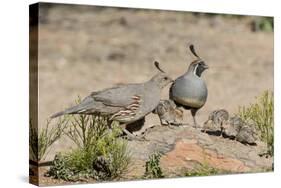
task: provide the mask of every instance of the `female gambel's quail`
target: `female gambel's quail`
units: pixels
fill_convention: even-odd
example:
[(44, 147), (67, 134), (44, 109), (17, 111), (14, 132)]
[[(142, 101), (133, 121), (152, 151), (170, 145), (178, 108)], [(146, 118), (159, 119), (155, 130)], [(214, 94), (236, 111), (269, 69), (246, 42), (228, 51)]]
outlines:
[[(120, 121), (120, 123), (129, 124), (141, 119), (154, 110), (160, 102), (161, 90), (166, 86), (173, 81), (164, 71), (160, 69), (158, 62), (154, 62), (156, 68), (161, 72), (152, 77), (149, 81), (143, 83), (127, 84), (117, 86), (99, 91), (93, 92), (90, 95), (83, 99), (81, 103), (75, 106), (69, 108), (61, 112), (59, 112), (51, 116), (51, 119), (62, 115), (69, 114), (94, 114), (98, 115), (109, 116), (110, 120)], [(129, 137), (134, 138), (134, 135), (125, 129), (123, 130)]]
[(194, 126), (197, 127), (197, 123), (195, 117), (197, 111), (205, 104), (207, 97), (208, 93), (206, 85), (204, 81), (201, 77), (201, 73), (202, 74), (204, 70), (208, 69), (208, 67), (205, 63), (197, 54), (194, 49), (194, 45), (190, 45), (189, 47), (191, 52), (194, 53), (192, 54), (198, 58), (190, 64), (188, 69), (186, 73), (183, 75), (177, 78), (170, 88), (170, 99), (174, 100), (177, 106), (180, 106), (186, 109), (191, 110), (191, 113), (193, 118)]

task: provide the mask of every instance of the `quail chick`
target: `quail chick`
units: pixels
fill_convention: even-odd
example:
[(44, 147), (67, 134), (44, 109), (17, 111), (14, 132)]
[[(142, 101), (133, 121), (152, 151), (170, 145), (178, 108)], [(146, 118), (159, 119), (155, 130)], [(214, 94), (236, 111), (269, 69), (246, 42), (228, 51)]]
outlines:
[(158, 114), (161, 124), (162, 125), (166, 125), (170, 127), (170, 125), (179, 125), (183, 124), (181, 122), (183, 119), (183, 111), (177, 107), (173, 101), (171, 100), (161, 100), (156, 108), (153, 112), (157, 114)]
[[(51, 119), (62, 115), (69, 114), (92, 114), (97, 115), (108, 116), (110, 120), (114, 120), (124, 124), (129, 124), (139, 120), (143, 118), (155, 109), (159, 103), (162, 89), (173, 81), (159, 66), (159, 62), (155, 62), (154, 65), (161, 72), (153, 76), (149, 81), (143, 83), (127, 84), (117, 86), (99, 91), (92, 92), (91, 94), (82, 100), (80, 104), (69, 108), (63, 111), (57, 113), (51, 116)], [(131, 138), (135, 138), (136, 137), (127, 130), (124, 127), (123, 131)]]
[(257, 132), (254, 125), (255, 124), (245, 123), (243, 127), (240, 130), (236, 137), (236, 140), (242, 143), (251, 144), (255, 144), (255, 143), (258, 138)]
[(244, 124), (243, 120), (239, 117), (237, 116), (236, 116), (229, 118), (229, 119), (224, 125), (224, 134), (231, 138), (236, 138), (239, 132), (244, 125)]
[(204, 132), (209, 131), (216, 132), (220, 132), (221, 137), (224, 130), (224, 125), (227, 121), (229, 118), (229, 113), (224, 109), (220, 109), (218, 110), (214, 110), (214, 111), (210, 113), (208, 120), (204, 123), (203, 130)]
[(190, 64), (188, 70), (181, 76), (177, 78), (170, 88), (170, 99), (171, 99), (175, 102), (177, 106), (180, 106), (188, 110), (191, 110), (191, 115), (192, 113), (194, 127), (197, 127), (197, 123), (195, 118), (196, 114), (197, 111), (202, 107), (203, 107), (207, 99), (208, 93), (207, 87), (204, 81), (201, 77), (202, 73), (208, 68), (207, 64), (197, 55), (194, 49), (194, 45), (190, 45), (190, 49), (193, 54), (193, 55), (197, 57), (197, 59)]
[(230, 138), (235, 138), (236, 141), (246, 144), (254, 144), (258, 138), (257, 132), (253, 123), (249, 122), (244, 122), (240, 117), (236, 116), (232, 117), (224, 124), (224, 134)]
[(209, 116), (208, 120), (205, 122), (202, 130), (205, 132), (219, 132), (221, 136), (224, 135), (228, 138), (234, 139), (239, 142), (246, 144), (254, 144), (257, 139), (258, 139), (258, 135), (254, 124), (249, 122), (244, 122), (241, 118), (237, 116), (231, 117), (229, 119), (229, 114), (226, 110), (222, 109), (218, 110), (216, 110), (212, 112)]

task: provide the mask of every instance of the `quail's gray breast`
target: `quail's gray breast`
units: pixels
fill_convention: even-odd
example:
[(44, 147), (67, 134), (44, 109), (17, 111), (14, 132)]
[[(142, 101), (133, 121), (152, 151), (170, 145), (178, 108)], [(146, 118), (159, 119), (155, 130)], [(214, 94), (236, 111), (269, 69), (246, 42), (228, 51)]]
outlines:
[(206, 102), (208, 93), (206, 85), (204, 81), (199, 77), (192, 75), (188, 75), (190, 76), (185, 76), (178, 78), (175, 82), (172, 87), (171, 94), (172, 99), (178, 103), (185, 106), (195, 108), (201, 108), (205, 103)]

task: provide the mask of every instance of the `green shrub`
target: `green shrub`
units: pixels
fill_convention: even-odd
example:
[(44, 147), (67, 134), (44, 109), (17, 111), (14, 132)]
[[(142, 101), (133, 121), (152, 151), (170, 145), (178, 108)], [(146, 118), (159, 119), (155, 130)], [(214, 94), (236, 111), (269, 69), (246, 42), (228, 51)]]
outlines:
[(107, 130), (109, 126), (110, 122), (106, 118), (98, 116), (82, 115), (72, 115), (70, 118), (70, 122), (69, 129), (66, 130), (65, 133), (77, 146), (78, 148), (91, 149), (90, 147), (94, 146), (97, 139), (103, 137)]
[(214, 175), (221, 174), (223, 171), (217, 169), (212, 167), (207, 164), (201, 164), (199, 168), (193, 169), (185, 173), (185, 176), (205, 176)]
[(51, 145), (59, 139), (63, 134), (64, 130), (66, 127), (68, 122), (67, 118), (60, 118), (56, 124), (51, 128), (49, 127), (51, 122), (51, 120), (47, 120), (46, 127), (44, 127), (38, 130), (38, 127), (34, 127), (31, 120), (30, 119), (29, 132), (29, 142), (30, 158), (35, 161), (39, 161), (45, 157)]
[(198, 18), (203, 17), (204, 17), (208, 19), (215, 17), (220, 17), (225, 19), (229, 19), (246, 20), (249, 18), (250, 18), (251, 31), (258, 32), (258, 31), (265, 32), (273, 32), (274, 30), (274, 18), (272, 17), (264, 17), (258, 16), (250, 17), (242, 15), (227, 14), (209, 13), (202, 13), (196, 12), (192, 14)]
[(74, 174), (70, 168), (66, 168), (66, 161), (67, 163), (66, 157), (60, 154), (57, 154), (54, 159), (53, 161), (53, 165), (45, 175), (49, 177), (50, 176), (51, 176), (57, 179), (63, 179), (67, 181), (75, 180), (78, 178), (74, 177)]
[(274, 29), (274, 25), (273, 18), (271, 17), (259, 17), (259, 18), (253, 21), (254, 31), (259, 31), (272, 32)]
[(49, 176), (62, 179), (69, 181), (76, 181), (91, 177), (100, 180), (107, 180), (117, 178), (126, 170), (130, 160), (130, 155), (127, 149), (127, 142), (119, 137), (122, 132), (118, 123), (109, 121), (107, 117), (88, 115), (72, 115), (70, 118), (69, 130), (64, 132), (77, 146), (77, 148), (56, 158), (57, 162), (51, 167), (47, 174)]
[(160, 166), (160, 162), (161, 154), (158, 152), (153, 153), (150, 157), (149, 155), (149, 159), (150, 160), (146, 161), (145, 170), (144, 178), (162, 178), (164, 177)]
[(239, 108), (239, 110), (238, 114), (245, 122), (249, 121), (253, 121), (255, 123), (256, 127), (259, 132), (260, 138), (263, 141), (267, 144), (268, 154), (272, 156), (274, 151), (274, 127), (273, 123), (274, 119), (274, 108), (273, 93), (269, 91), (265, 91), (262, 95), (258, 97), (256, 103), (251, 104), (247, 107), (244, 106)]

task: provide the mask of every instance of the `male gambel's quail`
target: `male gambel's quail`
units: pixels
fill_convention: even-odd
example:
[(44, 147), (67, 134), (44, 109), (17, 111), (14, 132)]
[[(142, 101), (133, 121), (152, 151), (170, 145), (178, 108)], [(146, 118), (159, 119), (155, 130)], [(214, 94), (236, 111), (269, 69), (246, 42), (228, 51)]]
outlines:
[[(51, 119), (62, 115), (69, 114), (95, 114), (100, 115), (109, 116), (110, 120), (114, 120), (126, 124), (132, 123), (143, 118), (148, 114), (154, 110), (160, 102), (161, 90), (166, 86), (173, 81), (164, 71), (160, 69), (158, 62), (154, 62), (156, 68), (161, 72), (152, 77), (150, 80), (144, 83), (126, 84), (106, 89), (99, 91), (93, 92), (88, 96), (82, 100), (80, 104), (69, 108), (61, 112), (59, 112), (51, 116)], [(130, 137), (134, 138), (135, 136), (128, 131), (129, 130), (124, 129), (124, 132)]]
[(207, 99), (208, 91), (205, 83), (201, 76), (204, 70), (208, 69), (208, 67), (205, 63), (196, 53), (193, 45), (188, 46), (193, 54), (193, 55), (197, 57), (197, 59), (190, 64), (188, 69), (186, 73), (176, 79), (174, 83), (172, 85), (170, 89), (170, 99), (174, 100), (177, 106), (180, 106), (186, 109), (191, 110), (191, 113), (193, 118), (194, 126), (197, 127), (197, 123), (195, 117), (196, 113), (205, 103)]

